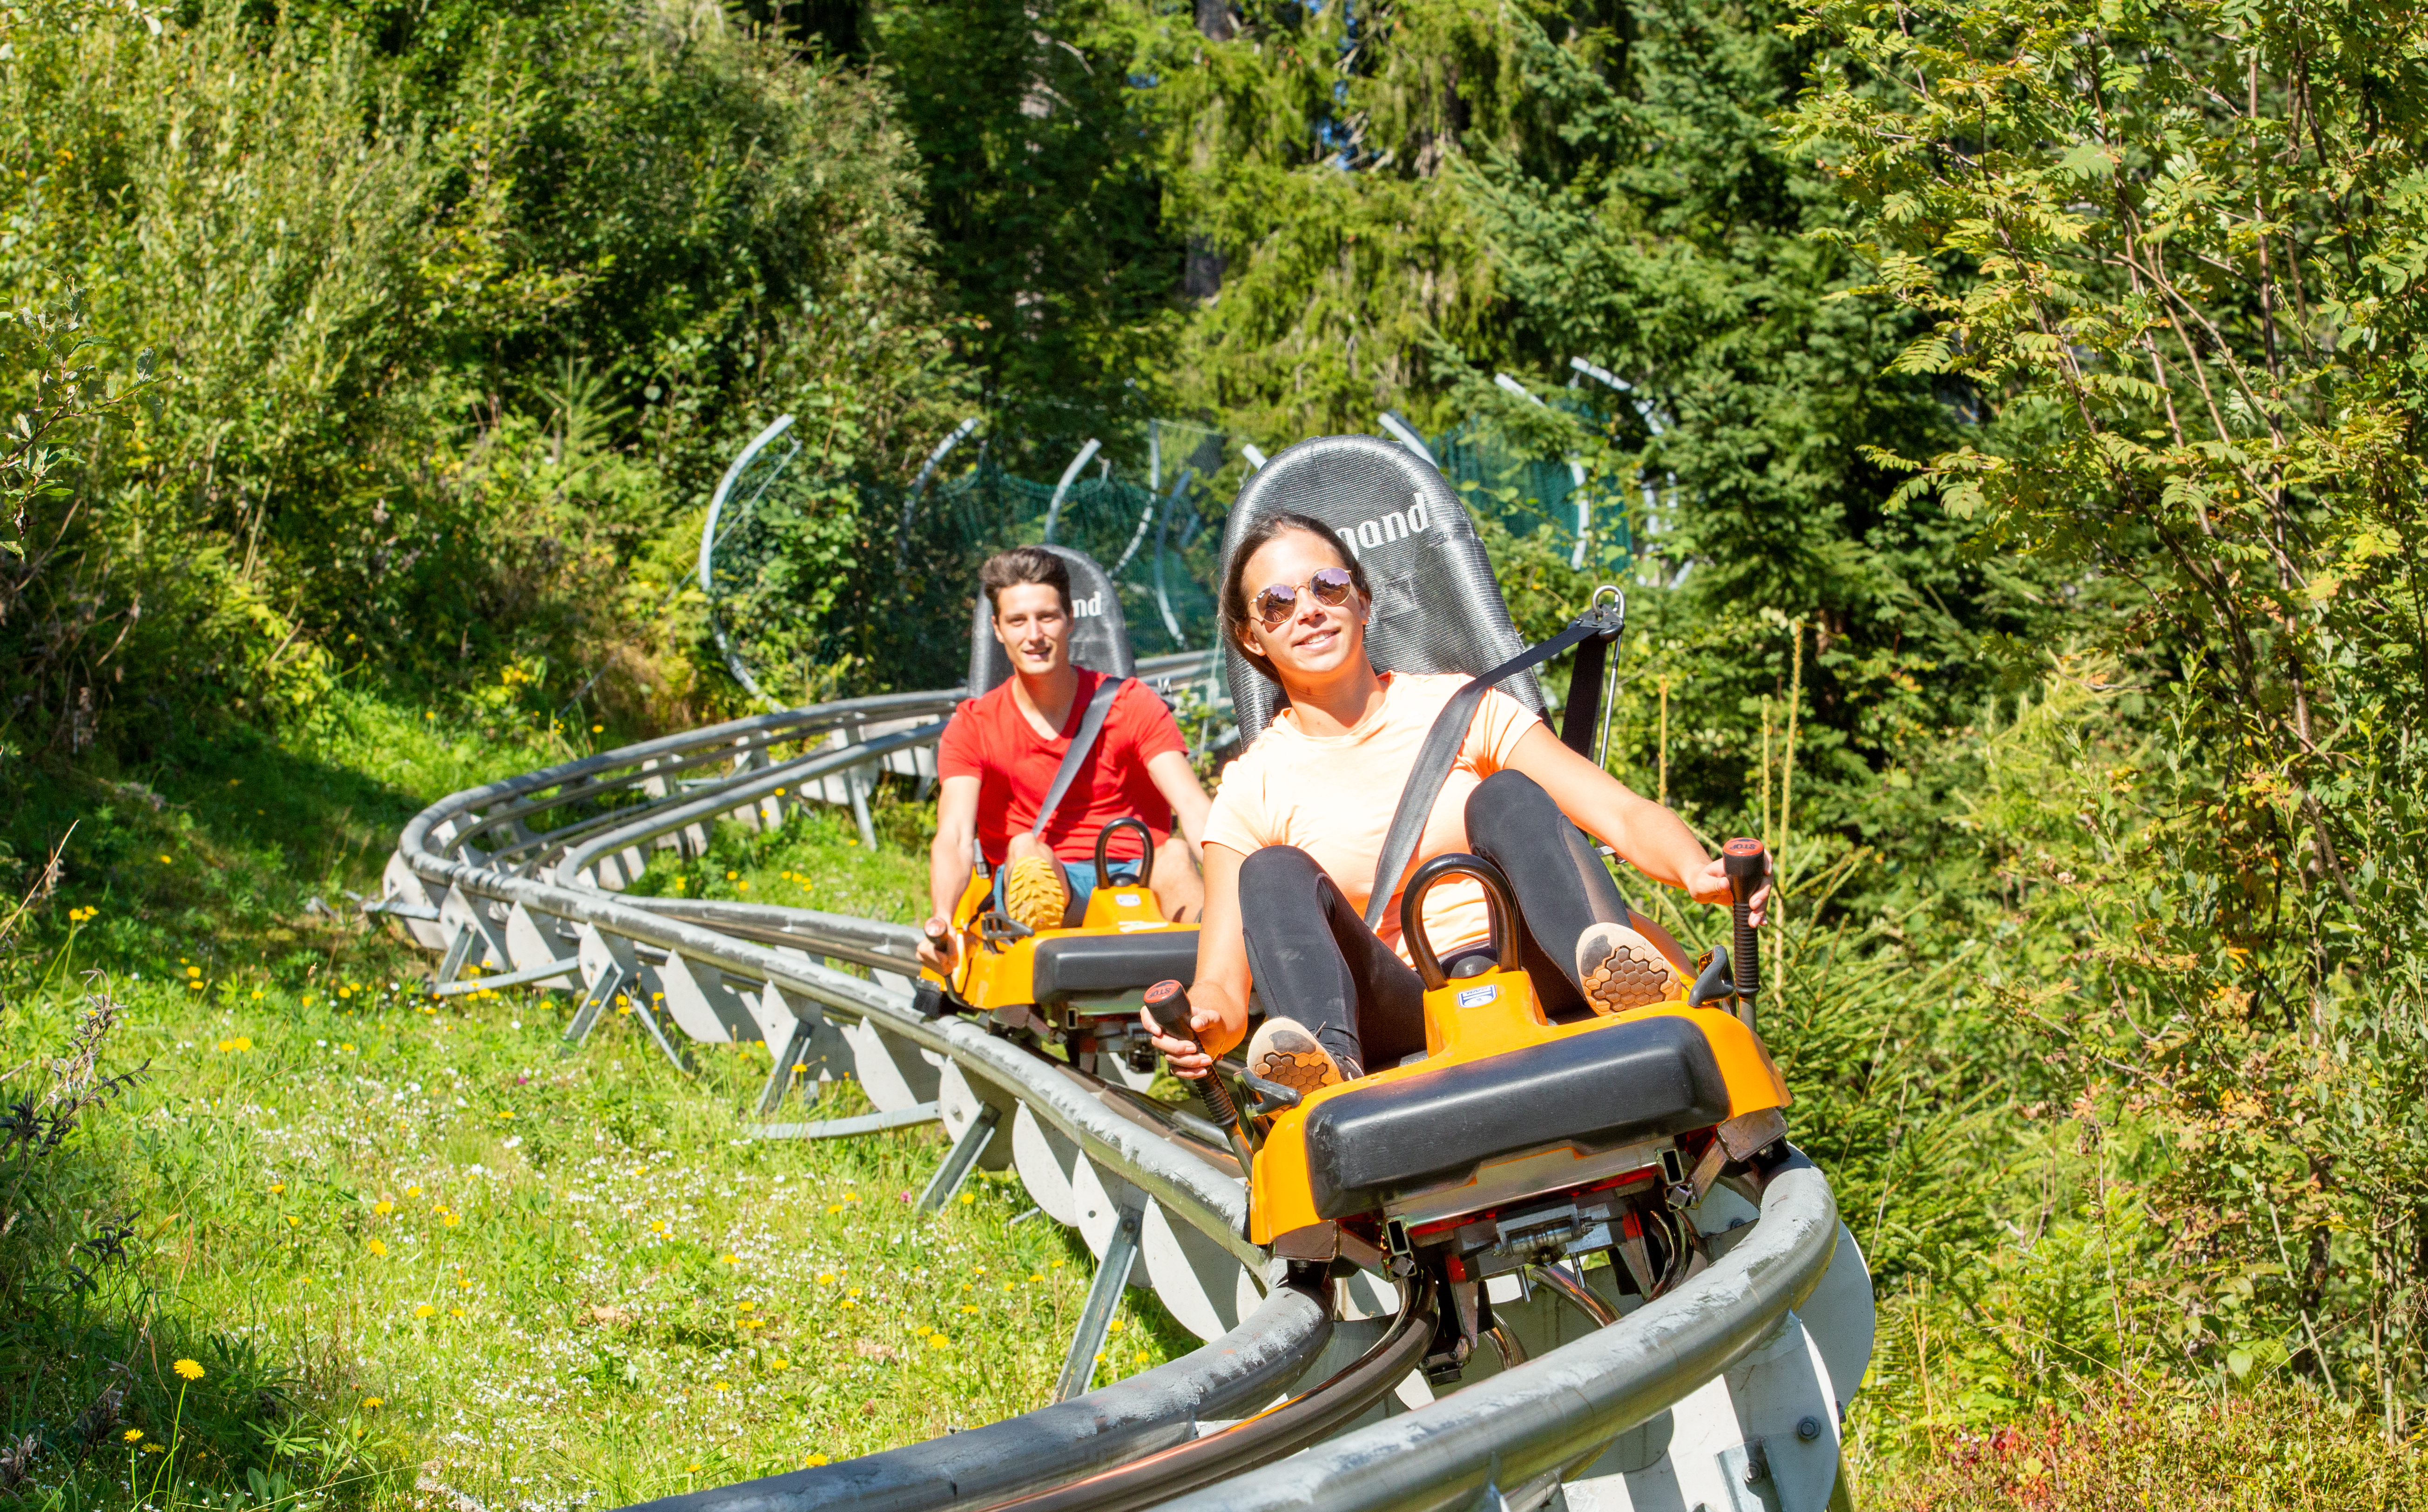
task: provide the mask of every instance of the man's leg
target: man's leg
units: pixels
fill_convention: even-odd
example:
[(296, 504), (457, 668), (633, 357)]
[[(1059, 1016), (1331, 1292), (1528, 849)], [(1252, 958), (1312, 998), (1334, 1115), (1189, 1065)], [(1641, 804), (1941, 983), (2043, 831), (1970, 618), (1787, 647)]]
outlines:
[(1058, 927), (1067, 915), (1073, 899), (1061, 864), (1048, 845), (1025, 830), (1012, 833), (1007, 844), (1006, 858), (997, 890), (1007, 915), (1033, 929)]
[(1205, 898), (1203, 882), (1185, 837), (1174, 831), (1155, 852), (1150, 884), (1165, 919), (1177, 922), (1195, 922), (1202, 917)]
[(1288, 1018), (1306, 1027), (1349, 1077), (1370, 1067), (1387, 1067), (1424, 1048), (1421, 984), (1416, 974), (1373, 934), (1313, 858), (1295, 846), (1270, 846), (1249, 854), (1239, 871), (1239, 889), (1243, 932), (1257, 998), (1271, 1020)]
[(1547, 792), (1522, 773), (1505, 769), (1486, 779), (1468, 798), (1466, 819), (1471, 849), (1493, 863), (1508, 877), (1521, 913), (1521, 956), (1549, 1015), (1585, 1011), (1584, 977), (1577, 965), (1579, 939), (1597, 924), (1628, 927), (1631, 912), (1592, 842), (1562, 813)]

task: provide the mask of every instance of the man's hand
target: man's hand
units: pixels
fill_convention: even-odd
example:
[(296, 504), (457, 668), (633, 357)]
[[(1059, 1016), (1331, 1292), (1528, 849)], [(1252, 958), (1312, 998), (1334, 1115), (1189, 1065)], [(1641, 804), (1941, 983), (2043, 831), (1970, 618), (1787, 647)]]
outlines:
[(1176, 1076), (1192, 1079), (1203, 1077), (1213, 1065), (1213, 1056), (1200, 1047), (1209, 1031), (1219, 1035), (1222, 1032), (1222, 1016), (1211, 1008), (1192, 1001), (1189, 1025), (1200, 1044), (1162, 1035), (1150, 1011), (1141, 1009), (1140, 1021), (1156, 1048), (1165, 1056)]
[[(1714, 859), (1686, 879), (1688, 890), (1696, 901), (1724, 907), (1733, 905), (1734, 894), (1721, 860)], [(1764, 922), (1772, 869), (1766, 853), (1764, 860), (1764, 880), (1750, 898), (1749, 922), (1758, 927)]]
[(924, 938), (916, 952), (920, 964), (948, 978), (957, 966), (960, 942), (946, 920), (940, 916), (931, 916), (923, 927)]

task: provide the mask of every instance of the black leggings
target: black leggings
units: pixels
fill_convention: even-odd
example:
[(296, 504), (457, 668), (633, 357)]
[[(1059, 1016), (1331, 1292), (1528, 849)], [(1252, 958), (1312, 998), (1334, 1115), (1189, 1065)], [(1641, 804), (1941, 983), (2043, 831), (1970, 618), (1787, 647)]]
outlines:
[[(1308, 1027), (1350, 1073), (1387, 1068), (1425, 1049), (1421, 978), (1371, 930), (1313, 858), (1296, 846), (1268, 846), (1249, 854), (1239, 872), (1239, 894), (1245, 943), (1258, 1001), (1268, 1016), (1292, 1018)], [(1548, 1014), (1556, 1021), (1588, 1011), (1576, 973), (1573, 951), (1578, 937), (1594, 922), (1627, 923), (1630, 912), (1593, 846), (1537, 783), (1521, 773), (1504, 769), (1483, 781), (1466, 802), (1469, 847), (1506, 874), (1518, 903), (1521, 958)]]

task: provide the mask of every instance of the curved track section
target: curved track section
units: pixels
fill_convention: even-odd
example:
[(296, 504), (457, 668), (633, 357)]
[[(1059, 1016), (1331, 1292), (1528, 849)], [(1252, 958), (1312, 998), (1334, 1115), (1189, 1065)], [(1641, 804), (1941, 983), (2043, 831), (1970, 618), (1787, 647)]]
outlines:
[[(1123, 1284), (1147, 1284), (1206, 1346), (1168, 1365), (1093, 1391), (1085, 1390), (1094, 1340), (1075, 1339), (1063, 1402), (982, 1428), (860, 1459), (649, 1504), (671, 1512), (812, 1512), (823, 1507), (1089, 1509), (1154, 1505), (1424, 1507), (1482, 1504), (1624, 1508), (1698, 1502), (1819, 1512), (1837, 1479), (1837, 1421), (1858, 1386), (1872, 1344), (1869, 1284), (1821, 1175), (1799, 1158), (1759, 1192), (1712, 1194), (1699, 1216), (1717, 1261), (1672, 1293), (1602, 1326), (1625, 1303), (1603, 1270), (1494, 1299), (1521, 1343), (1510, 1365), (1435, 1402), (1411, 1371), (1435, 1328), (1430, 1289), (1284, 1267), (1245, 1241), (1245, 1192), (1236, 1159), (1194, 1114), (1156, 1102), (1110, 1053), (1091, 1071), (1046, 1056), (1009, 1026), (917, 1014), (910, 992), (916, 936), (909, 926), (768, 904), (620, 896), (660, 852), (698, 856), (716, 823), (769, 828), (809, 802), (848, 806), (872, 842), (865, 797), (880, 771), (926, 784), (957, 689), (859, 698), (760, 715), (650, 741), (451, 795), (406, 825), (377, 901), (368, 905), (439, 957), (438, 992), (518, 983), (570, 991), (572, 1044), (609, 1010), (632, 1013), (680, 1066), (689, 1042), (763, 1042), (773, 1061), (760, 1113), (774, 1113), (798, 1079), (855, 1076), (879, 1111), (868, 1118), (765, 1127), (767, 1136), (824, 1137), (937, 1119), (955, 1141), (928, 1197), (940, 1202), (971, 1168), (1014, 1166), (1044, 1214), (1077, 1229), (1099, 1258), (1098, 1324)], [(1209, 676), (1207, 655), (1142, 661), (1139, 675), (1166, 688)]]

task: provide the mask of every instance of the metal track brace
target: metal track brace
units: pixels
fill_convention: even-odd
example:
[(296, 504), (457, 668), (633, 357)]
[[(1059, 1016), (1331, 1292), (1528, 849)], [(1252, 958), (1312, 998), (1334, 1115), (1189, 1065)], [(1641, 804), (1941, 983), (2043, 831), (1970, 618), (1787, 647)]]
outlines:
[(1136, 1195), (1123, 1208), (1095, 1275), (1054, 1394), (1057, 1402), (1065, 1401), (1088, 1391), (1116, 1307), (1137, 1257), (1143, 1215), (1143, 1195)]

